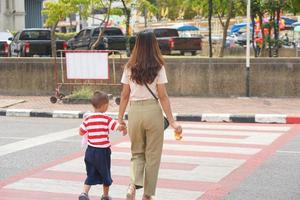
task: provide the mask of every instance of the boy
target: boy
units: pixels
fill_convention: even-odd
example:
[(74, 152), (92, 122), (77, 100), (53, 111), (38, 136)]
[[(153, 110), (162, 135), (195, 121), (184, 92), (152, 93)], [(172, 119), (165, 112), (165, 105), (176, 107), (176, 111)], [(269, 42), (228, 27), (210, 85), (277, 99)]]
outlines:
[(94, 112), (85, 117), (80, 127), (79, 134), (82, 136), (87, 134), (88, 141), (87, 142), (88, 146), (86, 150), (84, 159), (86, 167), (87, 175), (84, 185), (83, 192), (79, 195), (79, 200), (89, 200), (88, 193), (92, 185), (103, 184), (103, 194), (100, 200), (111, 200), (111, 197), (109, 195), (109, 187), (112, 183), (111, 172), (110, 173), (111, 163), (111, 154), (110, 143), (108, 134), (112, 131), (118, 130), (119, 131), (123, 131), (123, 135), (127, 135), (126, 124), (120, 124), (116, 121), (104, 113), (108, 110), (109, 100), (108, 95), (102, 92), (96, 91), (91, 99), (91, 103), (94, 108)]

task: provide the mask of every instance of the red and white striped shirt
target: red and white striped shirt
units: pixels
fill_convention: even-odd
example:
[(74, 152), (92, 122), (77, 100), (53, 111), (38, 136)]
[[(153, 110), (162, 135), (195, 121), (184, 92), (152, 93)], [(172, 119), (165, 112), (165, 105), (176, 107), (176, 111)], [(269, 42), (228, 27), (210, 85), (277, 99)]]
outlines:
[(84, 118), (83, 122), (80, 127), (80, 131), (85, 134), (87, 134), (88, 142), (87, 140), (88, 145), (99, 148), (106, 148), (111, 146), (109, 139), (109, 133), (116, 130), (118, 126), (118, 123), (114, 119), (107, 115), (103, 113), (92, 113), (88, 115), (88, 116)]

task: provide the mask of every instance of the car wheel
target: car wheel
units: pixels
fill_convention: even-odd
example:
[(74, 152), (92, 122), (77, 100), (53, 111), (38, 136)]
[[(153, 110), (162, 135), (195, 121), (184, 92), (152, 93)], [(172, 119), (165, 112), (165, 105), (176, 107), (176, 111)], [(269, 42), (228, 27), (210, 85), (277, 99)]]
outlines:
[(191, 53), (194, 57), (196, 55), (196, 51), (191, 51)]

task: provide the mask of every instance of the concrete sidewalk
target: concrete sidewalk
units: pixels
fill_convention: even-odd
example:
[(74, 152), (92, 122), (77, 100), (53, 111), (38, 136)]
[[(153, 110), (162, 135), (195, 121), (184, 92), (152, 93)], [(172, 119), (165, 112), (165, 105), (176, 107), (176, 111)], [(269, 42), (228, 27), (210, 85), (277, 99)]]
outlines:
[[(188, 97), (170, 97), (171, 104), (174, 115), (177, 116), (177, 120), (188, 121), (205, 121), (254, 122), (279, 123), (300, 123), (300, 98), (243, 98), (210, 98)], [(73, 113), (76, 118), (82, 117), (82, 113), (93, 110), (91, 106), (87, 104), (64, 104), (60, 102), (54, 104), (50, 103), (49, 96), (0, 96), (0, 115), (14, 116), (17, 115), (12, 113), (19, 113), (19, 115), (39, 116), (50, 117), (63, 117), (64, 114)], [(110, 106), (108, 111), (114, 114), (118, 111), (118, 105), (116, 105), (114, 101), (110, 101)], [(54, 112), (56, 115), (52, 116)]]

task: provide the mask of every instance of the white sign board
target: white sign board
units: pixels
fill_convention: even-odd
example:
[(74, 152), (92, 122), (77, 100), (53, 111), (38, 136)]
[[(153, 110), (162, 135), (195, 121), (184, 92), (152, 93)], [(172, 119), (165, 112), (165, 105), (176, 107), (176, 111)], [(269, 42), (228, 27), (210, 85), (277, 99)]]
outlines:
[(78, 51), (73, 52), (69, 51), (71, 52), (66, 52), (66, 61), (67, 79), (109, 79), (108, 55), (108, 53), (106, 52), (95, 52), (81, 51), (83, 52)]

